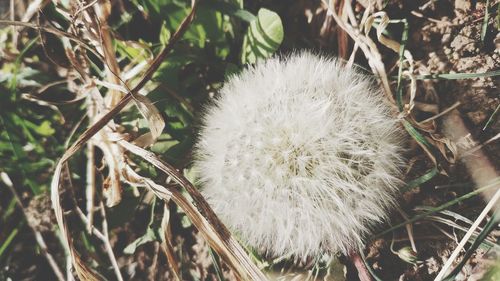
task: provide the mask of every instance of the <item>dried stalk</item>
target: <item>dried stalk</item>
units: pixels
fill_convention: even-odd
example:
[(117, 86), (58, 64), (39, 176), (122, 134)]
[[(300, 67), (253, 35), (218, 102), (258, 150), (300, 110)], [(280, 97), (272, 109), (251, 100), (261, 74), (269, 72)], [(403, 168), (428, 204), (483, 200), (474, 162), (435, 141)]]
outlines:
[(102, 231), (104, 235), (104, 239), (103, 242), (106, 248), (106, 252), (107, 252), (112, 265), (116, 276), (118, 281), (123, 281), (123, 277), (122, 276), (115, 256), (109, 238), (108, 225), (106, 217), (106, 213), (104, 204), (103, 204), (101, 200), (100, 205), (100, 207), (102, 219)]
[[(116, 60), (115, 51), (113, 47), (113, 38), (111, 34), (109, 25), (107, 23), (107, 19), (111, 11), (107, 7), (105, 2), (102, 2), (94, 6), (94, 10), (97, 15), (97, 20), (96, 20), (98, 27), (101, 46), (105, 59), (106, 70), (108, 82), (113, 83), (118, 85), (121, 83), (120, 76), (121, 71)], [(111, 90), (106, 97), (107, 98), (106, 103), (107, 107), (112, 107), (116, 105), (118, 101), (122, 98), (122, 94), (117, 91)]]
[(181, 281), (180, 275), (180, 271), (175, 256), (172, 244), (171, 245), (172, 238), (170, 226), (170, 211), (166, 202), (164, 205), (164, 212), (162, 220), (161, 225), (163, 232), (164, 237), (163, 238), (163, 242), (161, 243), (161, 247), (165, 254), (168, 262), (171, 267), (174, 277), (176, 281)]
[[(367, 59), (372, 70), (377, 76), (381, 83), (385, 93), (387, 97), (391, 102), (391, 104), (396, 104), (392, 94), (388, 80), (386, 71), (380, 54), (375, 44), (369, 37), (362, 34), (360, 30), (354, 27), (340, 18), (335, 9), (338, 0), (331, 0), (327, 3), (328, 7), (328, 14), (332, 16), (335, 20), (338, 25), (349, 34), (349, 36), (355, 40), (364, 53)], [(349, 6), (349, 0), (345, 3)]]
[[(99, 230), (95, 226), (91, 225), (90, 229), (87, 231), (92, 234), (102, 241), (106, 249), (106, 252), (115, 272), (117, 280), (123, 280), (118, 264), (111, 245), (109, 239), (107, 227), (107, 223), (105, 218), (105, 214), (103, 214), (103, 229), (104, 233)], [(79, 207), (75, 205), (75, 209), (81, 220), (87, 225), (89, 225), (89, 221), (87, 217)], [(101, 209), (104, 209), (102, 202), (101, 203)]]
[[(496, 204), (500, 197), (500, 189), (497, 185), (497, 191), (483, 192), (483, 197), (489, 202), (474, 222), (446, 262), (437, 276), (434, 280), (438, 281), (442, 280), (459, 254), (476, 230), (481, 222), (482, 222), (490, 211), (496, 212), (500, 212), (500, 204)], [(481, 150), (475, 151), (475, 153), (464, 158), (465, 165), (471, 175), (472, 179), (480, 186), (493, 180), (498, 178), (498, 174), (486, 155)], [(470, 133), (466, 127), (457, 110), (453, 109), (444, 119), (444, 132), (453, 142), (458, 142), (465, 136), (469, 135)]]
[(87, 145), (87, 149), (86, 156), (87, 154), (86, 179), (86, 205), (88, 222), (87, 225), (87, 229), (89, 232), (93, 225), (94, 217), (94, 208), (95, 210), (94, 202), (96, 186), (95, 160), (94, 157), (95, 147), (93, 143), (89, 142)]

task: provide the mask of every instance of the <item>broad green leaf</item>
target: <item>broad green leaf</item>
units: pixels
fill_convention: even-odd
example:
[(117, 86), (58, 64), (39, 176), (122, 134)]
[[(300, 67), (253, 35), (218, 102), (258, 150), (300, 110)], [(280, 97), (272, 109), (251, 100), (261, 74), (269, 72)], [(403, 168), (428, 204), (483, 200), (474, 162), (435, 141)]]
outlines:
[(274, 12), (264, 8), (261, 8), (258, 12), (257, 19), (251, 22), (246, 34), (244, 38), (242, 54), (242, 63), (256, 63), (258, 60), (268, 58), (276, 51), (283, 41), (284, 33), (282, 22), (279, 16)]

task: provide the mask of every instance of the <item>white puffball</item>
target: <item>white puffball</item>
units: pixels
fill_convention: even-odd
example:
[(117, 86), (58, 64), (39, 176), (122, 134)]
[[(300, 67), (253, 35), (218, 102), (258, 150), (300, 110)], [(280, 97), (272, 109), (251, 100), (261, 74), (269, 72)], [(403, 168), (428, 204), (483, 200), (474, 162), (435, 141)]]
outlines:
[(390, 116), (390, 109), (382, 94), (367, 77), (350, 68), (346, 68), (334, 59), (319, 56), (305, 52), (282, 58), (273, 58), (230, 78), (206, 113), (196, 149), (194, 167), (199, 175), (203, 193), (222, 221), (244, 241), (262, 253), (277, 255), (292, 253), (296, 257), (305, 257), (327, 252), (348, 252), (359, 247), (374, 225), (386, 218), (388, 210), (395, 202), (401, 158), (401, 133), (396, 120)]

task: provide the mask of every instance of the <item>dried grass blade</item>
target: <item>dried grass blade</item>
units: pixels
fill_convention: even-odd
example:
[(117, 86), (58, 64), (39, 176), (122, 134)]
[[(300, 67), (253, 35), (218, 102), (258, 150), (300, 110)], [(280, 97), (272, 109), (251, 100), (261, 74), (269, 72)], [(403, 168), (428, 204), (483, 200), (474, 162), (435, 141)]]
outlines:
[(170, 227), (170, 212), (168, 208), (168, 204), (166, 202), (164, 205), (164, 213), (162, 218), (161, 227), (162, 228), (164, 237), (163, 238), (164, 241), (160, 244), (167, 258), (167, 260), (170, 266), (176, 281), (181, 281), (180, 272), (177, 260), (175, 256), (174, 250), (171, 242), (172, 238)]
[(93, 53), (95, 55), (100, 59), (103, 60), (103, 57), (90, 45), (82, 40), (71, 34), (54, 28), (40, 26), (35, 24), (25, 22), (15, 21), (4, 20), (0, 20), (0, 25), (5, 25), (18, 26), (30, 28), (49, 33), (62, 37), (67, 38), (67, 39), (75, 42), (81, 45), (86, 49)]
[(96, 273), (81, 260), (80, 256), (77, 251), (73, 244), (73, 239), (68, 231), (66, 222), (60, 201), (59, 194), (60, 181), (61, 179), (65, 162), (60, 161), (56, 166), (53, 178), (51, 184), (51, 196), (52, 204), (59, 227), (63, 242), (64, 247), (66, 248), (69, 254), (76, 273), (81, 280), (88, 280), (93, 281), (102, 280), (98, 274)]
[(495, 110), (489, 118), (485, 125), (484, 126), (482, 130), (485, 131), (494, 121), (498, 113), (500, 108), (500, 103), (496, 108)]
[[(352, 39), (356, 42), (363, 52), (365, 56), (368, 60), (369, 64), (372, 69), (373, 73), (376, 74), (380, 82), (389, 101), (393, 104), (395, 103), (389, 83), (386, 71), (385, 66), (382, 61), (381, 55), (375, 43), (367, 36), (361, 33), (359, 29), (355, 28), (347, 22), (344, 22), (339, 16), (335, 10), (335, 8), (337, 5), (337, 0), (331, 0), (327, 2), (326, 0), (322, 0), (328, 7), (328, 14), (332, 16), (336, 22), (338, 26), (347, 32)], [(351, 5), (349, 0), (348, 2), (347, 0), (346, 5)]]
[(436, 79), (451, 80), (455, 80), (472, 79), (486, 77), (491, 77), (500, 76), (500, 70), (493, 70), (495, 71), (491, 71), (480, 73), (453, 73), (433, 74), (417, 75), (416, 74), (415, 79), (419, 80)]
[(147, 121), (150, 127), (151, 135), (153, 140), (157, 140), (161, 134), (165, 126), (165, 123), (159, 111), (158, 110), (147, 97), (139, 94), (134, 95), (134, 100), (136, 105), (138, 109)]

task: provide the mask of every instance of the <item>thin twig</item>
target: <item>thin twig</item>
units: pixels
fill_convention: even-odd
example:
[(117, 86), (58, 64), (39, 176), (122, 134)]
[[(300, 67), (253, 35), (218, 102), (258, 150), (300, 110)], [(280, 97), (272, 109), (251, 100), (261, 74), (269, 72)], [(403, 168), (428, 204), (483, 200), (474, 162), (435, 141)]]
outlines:
[[(16, 26), (12, 26), (12, 42), (15, 49), (17, 49), (18, 35), (18, 34)], [(14, 0), (10, 0), (10, 19), (11, 21), (15, 21), (15, 2)]]
[(106, 215), (105, 207), (102, 201), (100, 201), (100, 208), (102, 219), (102, 230), (105, 239), (103, 241), (104, 244), (109, 258), (115, 272), (118, 281), (123, 281), (123, 277), (122, 276), (115, 256), (109, 238), (108, 225)]
[[(416, 253), (418, 252), (416, 246), (415, 242), (413, 238), (413, 228), (411, 223), (407, 223), (406, 226), (407, 231), (411, 246), (413, 251)], [(409, 221), (409, 218), (403, 210), (399, 207), (397, 207), (397, 210), (405, 220)]]
[[(98, 229), (94, 226), (92, 225), (90, 230), (88, 232), (94, 235), (103, 242), (106, 238), (104, 234)], [(88, 219), (84, 212), (77, 206), (75, 206), (75, 210), (77, 214), (80, 218), (84, 224), (88, 224)]]
[[(107, 228), (107, 223), (105, 217), (105, 212), (103, 211), (104, 207), (101, 200), (101, 206), (100, 208), (102, 212), (103, 216), (103, 229), (104, 233), (99, 230), (94, 226), (92, 224), (88, 231), (94, 235), (100, 240), (102, 241), (105, 246), (108, 257), (113, 267), (118, 280), (124, 281), (120, 271), (111, 245), (109, 239)], [(75, 206), (76, 212), (82, 221), (87, 225), (89, 225), (89, 221), (87, 217), (79, 207)]]
[(433, 116), (422, 121), (418, 122), (418, 124), (422, 124), (436, 119), (444, 115), (461, 105), (462, 104), (458, 101), (443, 111)]
[(87, 226), (87, 230), (91, 231), (90, 230), (93, 224), (94, 219), (94, 208), (95, 210), (94, 202), (96, 186), (95, 160), (94, 157), (95, 147), (93, 143), (89, 142), (87, 145), (87, 150), (86, 154), (87, 158), (86, 175), (86, 205), (88, 221)]

